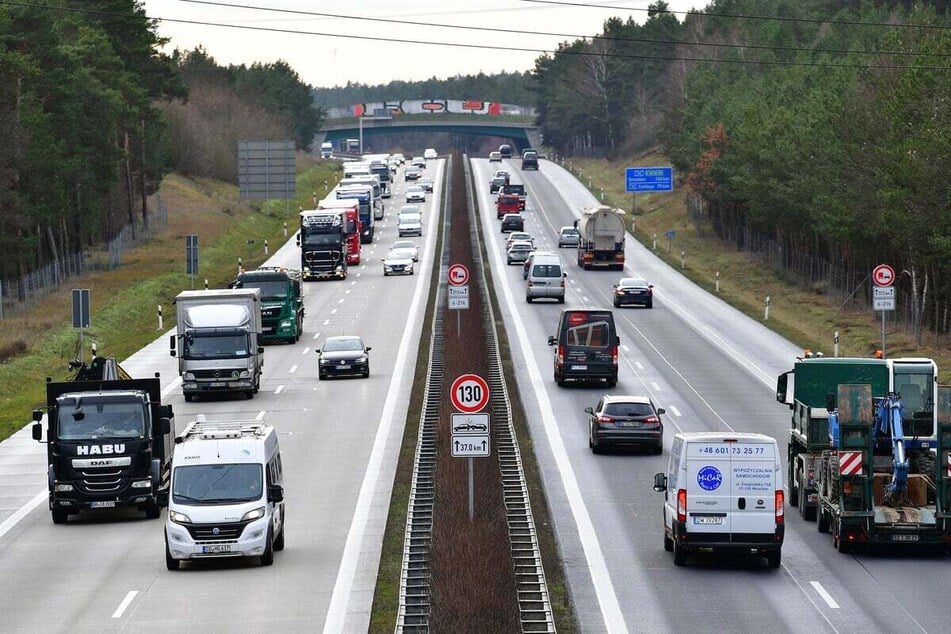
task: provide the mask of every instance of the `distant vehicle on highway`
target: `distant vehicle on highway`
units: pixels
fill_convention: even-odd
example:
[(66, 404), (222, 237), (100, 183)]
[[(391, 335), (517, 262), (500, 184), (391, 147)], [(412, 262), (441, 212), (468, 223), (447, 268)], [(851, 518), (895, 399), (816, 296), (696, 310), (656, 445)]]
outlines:
[(503, 216), (501, 220), (501, 231), (504, 233), (512, 231), (524, 231), (524, 221), (520, 213), (508, 213)]
[(513, 152), (512, 146), (509, 144), (501, 144), (498, 151), (503, 159), (508, 159), (512, 158)]
[(622, 278), (614, 285), (613, 302), (614, 307), (621, 307), (627, 305), (641, 305), (648, 309), (652, 308), (652, 292), (653, 286), (644, 279), (631, 277), (632, 278)]
[(501, 162), (502, 160), (501, 153), (497, 151), (493, 151), (489, 153), (489, 157), (488, 158), (489, 162)]
[(408, 188), (405, 195), (406, 199), (406, 202), (426, 202), (425, 190), (420, 186), (416, 185)]
[(559, 386), (563, 386), (567, 380), (590, 381), (604, 380), (610, 388), (617, 384), (619, 364), (619, 350), (620, 342), (615, 324), (613, 313), (606, 309), (567, 309), (562, 312), (558, 322), (556, 334), (549, 337), (548, 344), (555, 348), (554, 361), (554, 379)]
[(417, 180), (422, 177), (422, 173), (420, 169), (415, 167), (407, 167), (404, 173), (404, 179), (407, 181)]
[(570, 226), (562, 226), (559, 232), (558, 239), (558, 247), (578, 247), (580, 240), (580, 235), (576, 227)]
[(425, 170), (426, 165), (426, 161), (424, 157), (420, 156), (416, 156), (411, 159), (411, 166), (418, 167)]
[(357, 375), (365, 378), (369, 377), (370, 370), (368, 353), (373, 349), (365, 344), (360, 336), (334, 336), (327, 338), (322, 346), (317, 349), (318, 359), (318, 375), (321, 380), (334, 376), (348, 376)]
[(424, 192), (432, 192), (433, 190), (434, 184), (431, 178), (427, 177), (423, 177), (418, 180), (418, 185), (423, 188)]
[(584, 410), (588, 415), (588, 438), (589, 448), (596, 454), (609, 445), (647, 446), (655, 454), (661, 454), (663, 450), (663, 426), (660, 416), (666, 412), (663, 408), (656, 408), (651, 399), (645, 396), (619, 396), (605, 395), (600, 399), (595, 407), (589, 407)]
[(414, 264), (413, 251), (409, 249), (391, 249), (382, 260), (383, 264), (384, 276), (388, 276), (392, 274), (403, 274), (414, 275)]
[(415, 242), (411, 240), (398, 240), (391, 246), (390, 251), (400, 249), (405, 250), (409, 250), (413, 261), (418, 262), (418, 248)]
[(506, 256), (507, 264), (510, 265), (514, 263), (523, 262), (527, 259), (529, 255), (534, 249), (532, 243), (528, 241), (514, 241), (507, 248)]
[(434, 160), (438, 158), (438, 152), (433, 148), (425, 148), (423, 156), (425, 160)]

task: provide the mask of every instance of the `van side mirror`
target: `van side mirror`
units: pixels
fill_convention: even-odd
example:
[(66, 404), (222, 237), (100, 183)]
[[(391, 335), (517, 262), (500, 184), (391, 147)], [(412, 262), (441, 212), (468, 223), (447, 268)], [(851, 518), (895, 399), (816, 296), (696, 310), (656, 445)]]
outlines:
[(368, 352), (372, 350), (372, 347), (368, 346), (365, 349), (366, 352)]
[(283, 487), (279, 485), (270, 485), (268, 488), (268, 502), (279, 503), (283, 501), (284, 497)]
[(656, 492), (663, 492), (667, 490), (667, 479), (665, 473), (657, 473), (654, 477), (653, 490)]
[(550, 346), (554, 346), (556, 343), (555, 337), (553, 336), (549, 336), (548, 341), (548, 345)]
[(620, 337), (615, 336), (615, 345), (618, 346), (620, 345)]
[(43, 414), (42, 410), (38, 409), (37, 409), (33, 411), (32, 416), (32, 420), (36, 422), (40, 422), (42, 420)]
[(175, 358), (176, 354), (176, 335), (170, 335), (170, 356)]
[(592, 415), (594, 414), (594, 411), (592, 407), (586, 407), (584, 410), (585, 413)]
[(32, 435), (33, 439), (39, 442), (42, 442), (42, 436), (43, 432), (41, 423), (36, 423), (32, 425)]
[(174, 417), (172, 405), (171, 404), (161, 405), (159, 410), (160, 414), (160, 417), (164, 417), (170, 419)]
[(157, 434), (162, 436), (166, 435), (170, 433), (171, 426), (170, 419), (165, 417), (163, 417), (158, 420), (156, 427)]
[(258, 346), (257, 349), (257, 353), (259, 354), (263, 354), (264, 352), (264, 347), (262, 346)]

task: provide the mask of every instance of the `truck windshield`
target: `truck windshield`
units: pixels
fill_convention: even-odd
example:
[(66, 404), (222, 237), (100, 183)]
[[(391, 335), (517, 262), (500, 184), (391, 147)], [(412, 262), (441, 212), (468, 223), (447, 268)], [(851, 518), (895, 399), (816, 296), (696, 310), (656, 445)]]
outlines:
[(64, 403), (60, 404), (57, 436), (61, 440), (82, 440), (128, 438), (140, 438), (145, 436), (145, 414), (144, 403), (137, 401), (113, 401), (82, 399), (68, 404)]
[(327, 233), (321, 234), (308, 231), (303, 235), (302, 244), (304, 246), (311, 247), (332, 246), (339, 245), (341, 240), (341, 235), (338, 229), (338, 231), (334, 233)]
[(185, 337), (183, 357), (190, 359), (219, 359), (249, 356), (248, 336), (244, 333), (198, 333), (192, 332)]
[(217, 504), (232, 504), (257, 500), (261, 498), (263, 493), (263, 481), (261, 464), (208, 464), (182, 466), (176, 467), (173, 474), (172, 498), (175, 503), (212, 505)]
[(287, 280), (257, 280), (251, 279), (243, 280), (239, 277), (238, 281), (240, 288), (247, 288), (251, 289), (256, 288), (260, 289), (262, 300), (284, 300), (287, 296)]

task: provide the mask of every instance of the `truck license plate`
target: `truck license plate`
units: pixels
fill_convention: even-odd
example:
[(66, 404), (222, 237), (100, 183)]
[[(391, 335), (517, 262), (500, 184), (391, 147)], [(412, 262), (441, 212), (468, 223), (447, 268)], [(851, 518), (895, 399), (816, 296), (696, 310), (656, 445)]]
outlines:
[(909, 542), (915, 542), (919, 541), (919, 536), (915, 534), (896, 534), (892, 536), (892, 541)]
[(115, 508), (117, 502), (113, 501), (95, 501), (90, 503), (90, 508)]
[(213, 388), (217, 388), (224, 387), (226, 383), (220, 382), (212, 382), (208, 384), (208, 387)]
[(229, 553), (231, 552), (232, 548), (230, 544), (216, 544), (214, 545), (205, 545), (201, 547), (201, 552), (204, 554)]
[(723, 519), (722, 517), (708, 516), (701, 516), (697, 517), (693, 517), (693, 523), (696, 525), (722, 525)]

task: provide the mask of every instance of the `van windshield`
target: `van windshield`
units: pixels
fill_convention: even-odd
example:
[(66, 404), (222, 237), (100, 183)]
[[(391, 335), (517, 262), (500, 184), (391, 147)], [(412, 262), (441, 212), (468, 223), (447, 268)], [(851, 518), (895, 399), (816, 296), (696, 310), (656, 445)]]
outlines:
[(173, 476), (172, 499), (179, 504), (200, 504), (205, 505), (242, 503), (261, 499), (263, 492), (262, 466), (258, 464), (206, 464), (175, 467)]

